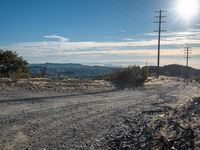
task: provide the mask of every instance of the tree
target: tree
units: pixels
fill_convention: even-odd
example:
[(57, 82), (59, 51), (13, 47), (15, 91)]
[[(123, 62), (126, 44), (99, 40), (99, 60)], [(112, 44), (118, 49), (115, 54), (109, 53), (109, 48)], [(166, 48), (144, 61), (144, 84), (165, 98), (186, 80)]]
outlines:
[(15, 52), (8, 50), (0, 50), (0, 77), (12, 77), (14, 76), (18, 78), (28, 78), (29, 76), (29, 70), (27, 61), (25, 60), (21, 57)]

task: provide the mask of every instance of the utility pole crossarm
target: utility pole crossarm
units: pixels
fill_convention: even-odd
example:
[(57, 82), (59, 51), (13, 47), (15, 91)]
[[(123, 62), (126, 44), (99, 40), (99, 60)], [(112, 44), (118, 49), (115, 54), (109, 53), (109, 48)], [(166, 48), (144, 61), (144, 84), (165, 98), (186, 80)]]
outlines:
[(158, 11), (154, 11), (154, 13), (166, 12), (168, 11), (159, 10)]
[[(161, 21), (161, 24), (162, 23), (166, 23), (166, 21)], [(160, 22), (156, 22), (156, 21), (153, 23), (158, 23), (159, 25)]]
[(166, 18), (168, 16), (154, 16), (154, 18)]
[(154, 30), (154, 32), (167, 32), (167, 30), (159, 30), (161, 31), (157, 30)]

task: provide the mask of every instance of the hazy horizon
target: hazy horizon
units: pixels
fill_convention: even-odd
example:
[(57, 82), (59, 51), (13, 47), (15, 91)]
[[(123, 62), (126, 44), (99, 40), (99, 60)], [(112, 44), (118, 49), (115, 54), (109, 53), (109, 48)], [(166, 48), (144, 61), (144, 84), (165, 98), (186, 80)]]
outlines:
[[(146, 64), (142, 65), (137, 64), (133, 64), (126, 62), (127, 63), (122, 62), (108, 63), (107, 64), (101, 63), (50, 63), (46, 62), (48, 63), (32, 63), (30, 64), (29, 62), (29, 65), (42, 65), (49, 64), (62, 65), (66, 65), (70, 64), (79, 65), (94, 66), (105, 67), (127, 67), (131, 65), (134, 66), (134, 65), (142, 67), (146, 66)], [(181, 64), (168, 64), (167, 65), (163, 65), (159, 66), (162, 67), (170, 65), (179, 65)], [(153, 67), (157, 67), (157, 65), (147, 64), (149, 66)], [(197, 69), (199, 70), (200, 68), (197, 68), (193, 67), (191, 68)], [(187, 65), (180, 65), (182, 66), (186, 66)], [(190, 65), (189, 67), (191, 67)]]

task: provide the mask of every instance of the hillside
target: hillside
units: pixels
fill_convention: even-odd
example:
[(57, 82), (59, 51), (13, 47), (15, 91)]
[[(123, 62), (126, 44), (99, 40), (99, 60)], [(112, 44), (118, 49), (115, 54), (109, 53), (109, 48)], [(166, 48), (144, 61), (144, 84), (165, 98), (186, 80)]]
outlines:
[[(32, 78), (33, 77), (39, 74), (43, 73), (45, 77), (52, 78), (60, 77), (61, 78), (71, 77), (74, 78), (79, 78), (86, 79), (93, 78), (107, 74), (111, 72), (117, 68), (117, 67), (94, 66), (90, 66), (79, 64), (70, 63), (66, 64), (55, 64), (48, 63), (44, 64), (29, 64), (29, 67)], [(170, 65), (168, 65), (166, 66), (160, 67), (160, 74), (162, 75), (175, 77), (179, 77), (183, 78), (187, 76), (187, 67), (185, 66), (174, 64)], [(200, 77), (200, 70), (195, 68), (189, 67), (189, 77), (191, 78), (195, 78)], [(149, 73), (152, 74), (156, 74), (157, 70), (157, 67), (155, 66), (149, 66)]]
[[(160, 67), (160, 74), (163, 75), (176, 77), (180, 77), (182, 78), (187, 76), (187, 67), (185, 66), (174, 64), (170, 65), (168, 65), (166, 66)], [(191, 78), (195, 78), (200, 76), (200, 70), (198, 69), (194, 69), (196, 68), (189, 67), (189, 77)], [(150, 74), (153, 74), (157, 72), (157, 67), (155, 66), (149, 66), (149, 70)]]
[(87, 66), (87, 65), (68, 63), (70, 64), (55, 64), (47, 63), (45, 64), (30, 64), (29, 66), (32, 77), (33, 76), (42, 72), (44, 73), (45, 77), (51, 78), (58, 77), (65, 77), (82, 78), (93, 78), (95, 77), (104, 75), (109, 73), (113, 71), (116, 68), (111, 67), (97, 66)]

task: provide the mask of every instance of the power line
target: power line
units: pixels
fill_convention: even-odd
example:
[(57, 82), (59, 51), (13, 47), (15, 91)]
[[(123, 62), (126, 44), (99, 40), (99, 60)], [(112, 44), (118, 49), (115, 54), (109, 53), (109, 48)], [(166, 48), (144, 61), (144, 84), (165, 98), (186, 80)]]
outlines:
[[(140, 24), (140, 26), (141, 26), (145, 28), (147, 27), (147, 24), (145, 24), (143, 22), (142, 23), (139, 17), (136, 17), (137, 16), (131, 15), (121, 7), (121, 3), (120, 6), (118, 4), (116, 4), (116, 0), (115, 1), (112, 1), (112, 0), (106, 0), (106, 2), (108, 2), (110, 6), (110, 5), (121, 13), (126, 17), (130, 19), (133, 21), (134, 20), (134, 21), (137, 20), (137, 22)], [(137, 9), (139, 11), (138, 7), (133, 2), (131, 2), (132, 4), (129, 3), (130, 1), (128, 2), (128, 1), (125, 1), (126, 2), (126, 4), (125, 3), (123, 3), (124, 4), (124, 6), (127, 6), (126, 4), (128, 4), (128, 7), (127, 8), (129, 7), (130, 8), (130, 6), (133, 6), (134, 10), (136, 10)], [(128, 10), (128, 9), (125, 9)], [(129, 4), (130, 4), (130, 5)]]
[[(150, 11), (152, 9), (149, 4), (149, 2), (148, 4), (146, 0), (145, 1), (145, 2), (142, 0), (137, 1), (143, 6), (144, 6), (144, 9), (147, 9), (147, 7)], [(134, 0), (132, 0), (132, 1), (133, 1)]]
[(124, 10), (111, 0), (106, 0), (106, 2), (108, 2), (112, 7), (120, 12), (126, 17), (132, 20), (133, 20), (132, 16), (124, 11)]
[(154, 32), (158, 32), (158, 51), (157, 66), (157, 77), (159, 77), (160, 73), (160, 50), (161, 38), (161, 34), (162, 32), (166, 32), (166, 30), (162, 30), (162, 23), (165, 23), (166, 21), (161, 20), (167, 16), (164, 16), (161, 14), (167, 11), (158, 10), (160, 11), (155, 11), (155, 13), (159, 13), (159, 16), (155, 16), (153, 17), (160, 19), (157, 21), (153, 23), (158, 23), (159, 25), (159, 29), (154, 31)]
[[(138, 6), (136, 6), (136, 4), (132, 0), (127, 0), (126, 2), (127, 2), (127, 3), (129, 6), (132, 6), (134, 8), (134, 10), (138, 10), (138, 12), (140, 12), (140, 15), (143, 11), (140, 11)], [(138, 2), (140, 2), (138, 1)], [(139, 4), (139, 3), (138, 4)]]
[[(143, 21), (145, 17), (146, 19), (149, 18), (149, 14), (147, 15), (144, 10), (147, 8), (148, 7), (143, 7), (148, 5), (147, 4), (145, 1), (145, 3), (140, 0), (137, 1), (133, 0), (125, 0), (125, 1), (128, 5), (128, 6), (132, 7), (131, 6), (135, 9), (133, 10), (137, 10), (138, 13), (139, 11), (140, 16), (144, 16), (142, 17), (135, 17), (137, 21), (141, 24), (139, 25), (142, 26), (146, 28), (147, 26), (148, 28), (148, 24), (144, 24), (141, 19), (143, 18)], [(140, 10), (140, 8), (144, 9), (142, 10)], [(140, 5), (141, 7), (138, 6)]]

